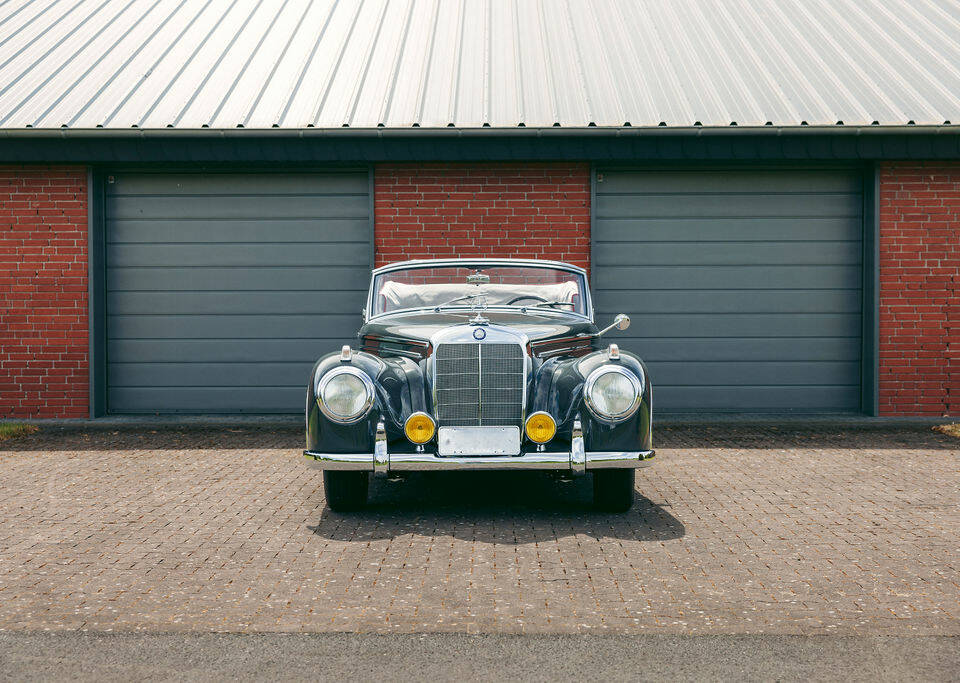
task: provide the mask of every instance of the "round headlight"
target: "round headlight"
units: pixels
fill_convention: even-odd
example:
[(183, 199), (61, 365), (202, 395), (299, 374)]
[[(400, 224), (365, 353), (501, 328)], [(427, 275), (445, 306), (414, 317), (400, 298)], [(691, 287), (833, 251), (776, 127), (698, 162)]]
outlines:
[(639, 407), (642, 391), (641, 383), (633, 373), (619, 366), (600, 366), (588, 375), (584, 387), (584, 398), (588, 407), (596, 416), (606, 420), (615, 421), (626, 419)]
[(355, 368), (348, 367), (330, 371), (319, 380), (316, 393), (320, 410), (332, 421), (345, 424), (357, 421), (368, 413), (374, 402), (374, 391), (372, 381), (365, 373)]

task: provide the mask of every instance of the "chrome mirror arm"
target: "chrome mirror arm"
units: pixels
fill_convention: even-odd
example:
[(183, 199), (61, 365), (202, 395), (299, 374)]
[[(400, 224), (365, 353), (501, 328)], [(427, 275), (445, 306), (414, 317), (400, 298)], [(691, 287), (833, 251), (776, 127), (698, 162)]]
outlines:
[(594, 335), (598, 337), (615, 328), (622, 331), (628, 329), (630, 325), (630, 317), (622, 313), (617, 315), (612, 323), (598, 332)]

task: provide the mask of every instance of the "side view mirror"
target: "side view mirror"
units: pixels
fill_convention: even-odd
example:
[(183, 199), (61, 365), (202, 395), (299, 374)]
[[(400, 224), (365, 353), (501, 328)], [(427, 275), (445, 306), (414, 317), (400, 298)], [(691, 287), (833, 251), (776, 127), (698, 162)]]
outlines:
[(598, 332), (597, 336), (603, 335), (615, 327), (621, 331), (628, 329), (631, 322), (630, 317), (622, 313), (617, 315), (612, 323)]

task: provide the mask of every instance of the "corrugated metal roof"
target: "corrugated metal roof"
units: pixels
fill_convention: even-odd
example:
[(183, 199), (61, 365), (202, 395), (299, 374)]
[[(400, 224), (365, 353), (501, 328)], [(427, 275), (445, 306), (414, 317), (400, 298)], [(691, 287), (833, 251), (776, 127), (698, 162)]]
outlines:
[(460, 127), (705, 126), (808, 125), (931, 124), (960, 121), (960, 3), (949, 0), (304, 0), (0, 0), (0, 128), (146, 128)]

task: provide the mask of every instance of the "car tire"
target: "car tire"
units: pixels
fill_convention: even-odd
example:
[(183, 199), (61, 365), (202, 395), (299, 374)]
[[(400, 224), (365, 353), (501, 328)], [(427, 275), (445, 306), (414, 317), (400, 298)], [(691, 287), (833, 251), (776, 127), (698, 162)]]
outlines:
[(334, 471), (324, 470), (323, 476), (324, 491), (329, 508), (334, 511), (347, 511), (359, 509), (364, 506), (367, 500), (369, 473), (362, 471)]
[(623, 512), (628, 510), (633, 506), (635, 491), (635, 469), (604, 469), (593, 472), (594, 505), (597, 509), (609, 512)]

